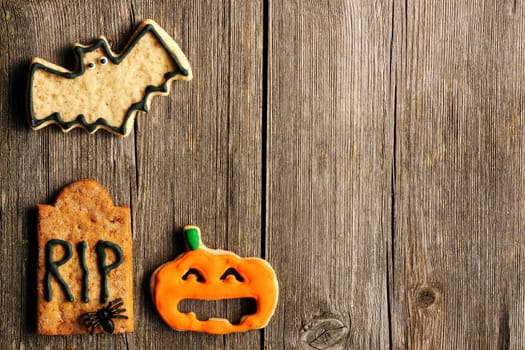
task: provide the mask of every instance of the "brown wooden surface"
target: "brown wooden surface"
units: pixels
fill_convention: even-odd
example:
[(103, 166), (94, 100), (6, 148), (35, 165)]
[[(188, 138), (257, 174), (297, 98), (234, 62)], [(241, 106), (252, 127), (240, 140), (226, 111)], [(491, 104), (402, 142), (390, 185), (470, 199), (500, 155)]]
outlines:
[[(0, 1), (0, 250), (3, 262), (0, 268), (0, 348), (71, 349), (115, 348), (250, 349), (525, 349), (525, 207), (524, 148), (525, 11), (519, 1), (364, 1), (120, 1)], [(36, 251), (36, 203), (51, 203), (62, 186), (81, 178), (94, 178), (107, 188), (118, 205), (131, 204), (133, 216), (136, 332), (128, 335), (49, 337), (35, 335)], [(101, 131), (92, 136), (78, 130), (64, 135), (54, 126), (35, 132), (26, 125), (25, 94), (28, 64), (33, 56), (73, 68), (73, 42), (89, 43), (104, 33), (117, 52), (122, 49), (138, 22), (151, 17), (176, 38), (192, 65), (195, 79), (190, 83), (175, 82), (169, 97), (155, 97), (149, 114), (139, 114), (131, 137), (122, 139)], [(189, 222), (201, 226), (207, 246), (232, 250), (244, 256), (264, 256), (276, 269), (280, 284), (280, 302), (266, 330), (220, 336), (173, 331), (161, 321), (150, 299), (148, 284), (153, 269), (184, 251), (180, 228)], [(211, 305), (185, 304), (208, 315), (241, 315), (250, 305), (226, 302)]]

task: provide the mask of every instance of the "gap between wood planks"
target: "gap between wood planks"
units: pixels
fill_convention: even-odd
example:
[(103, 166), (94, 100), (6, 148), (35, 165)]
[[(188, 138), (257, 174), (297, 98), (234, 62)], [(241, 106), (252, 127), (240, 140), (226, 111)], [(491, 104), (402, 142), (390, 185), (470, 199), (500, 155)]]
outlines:
[[(393, 348), (393, 335), (392, 314), (393, 296), (394, 276), (395, 232), (395, 208), (396, 166), (397, 129), (397, 75), (395, 74), (394, 51), (395, 7), (396, 1), (392, 0), (391, 5), (391, 27), (389, 67), (390, 90), (393, 84), (392, 109), (393, 121), (392, 154), (391, 177), (391, 181), (390, 185), (391, 189), (391, 203), (390, 210), (391, 208), (390, 218), (391, 222), (390, 231), (390, 247), (386, 246), (386, 277), (387, 287), (386, 291), (387, 295), (388, 335), (389, 337), (388, 341), (390, 350)], [(389, 251), (390, 250), (391, 259), (388, 259)]]
[[(262, 67), (262, 82), (261, 111), (262, 115), (261, 136), (261, 206), (261, 256), (264, 260), (266, 257), (266, 227), (267, 223), (266, 219), (267, 213), (267, 139), (268, 115), (268, 71), (269, 59), (268, 55), (269, 51), (269, 0), (263, 0), (263, 36)], [(265, 350), (265, 333), (264, 328), (260, 330), (260, 350)]]

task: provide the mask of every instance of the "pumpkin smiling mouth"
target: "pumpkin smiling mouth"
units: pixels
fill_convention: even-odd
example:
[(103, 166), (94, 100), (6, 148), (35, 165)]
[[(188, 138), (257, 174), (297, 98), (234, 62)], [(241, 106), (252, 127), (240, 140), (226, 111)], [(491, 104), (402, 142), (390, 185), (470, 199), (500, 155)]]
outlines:
[(219, 299), (215, 300), (187, 299), (182, 299), (178, 305), (178, 311), (184, 314), (194, 314), (196, 319), (199, 321), (206, 321), (210, 319), (224, 319), (229, 321), (232, 325), (236, 325), (240, 324), (242, 318), (255, 314), (257, 311), (257, 306), (254, 298), (246, 297), (248, 298)]

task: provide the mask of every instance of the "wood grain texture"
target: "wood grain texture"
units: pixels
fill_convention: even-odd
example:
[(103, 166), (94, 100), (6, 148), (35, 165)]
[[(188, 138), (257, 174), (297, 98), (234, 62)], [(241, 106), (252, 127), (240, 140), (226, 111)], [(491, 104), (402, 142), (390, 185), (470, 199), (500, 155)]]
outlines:
[(392, 331), (394, 348), (403, 349), (521, 349), (525, 347), (523, 327), (525, 306), (523, 257), (525, 253), (523, 220), (524, 210), (524, 96), (524, 15), (522, 3), (513, 1), (448, 2), (396, 1), (394, 54), (397, 79), (395, 217)]
[[(523, 227), (525, 211), (524, 142), (525, 10), (522, 3), (511, 0), (458, 1), (366, 0), (309, 1), (152, 1), (0, 0), (0, 252), (4, 260), (0, 269), (0, 347), (32, 349), (143, 349), (147, 348), (220, 349), (525, 349), (525, 235)], [(51, 203), (62, 186), (81, 178), (93, 178), (104, 185), (118, 205), (131, 204), (133, 216), (136, 332), (126, 335), (46, 337), (36, 335), (36, 203)], [(152, 17), (179, 43), (193, 67), (194, 81), (174, 83), (169, 97), (154, 97), (150, 113), (138, 115), (132, 136), (124, 139), (102, 132), (90, 136), (78, 129), (64, 136), (55, 126), (32, 132), (26, 121), (24, 98), (29, 61), (36, 56), (73, 68), (73, 42), (89, 43), (103, 33), (119, 52), (138, 23)], [(266, 330), (223, 336), (175, 332), (160, 320), (149, 297), (148, 284), (152, 270), (185, 250), (180, 234), (183, 224), (199, 224), (208, 247), (229, 249), (244, 256), (264, 256), (275, 267), (280, 283), (280, 302)], [(242, 303), (190, 304), (183, 305), (206, 315), (237, 315), (250, 307)]]
[(269, 46), (267, 184), (267, 257), (272, 262), (284, 284), (281, 289), (281, 300), (274, 319), (267, 328), (265, 342), (270, 348), (295, 349), (380, 349), (389, 347), (389, 333), (387, 283), (387, 244), (390, 235), (391, 211), (390, 205), (393, 129), (393, 103), (389, 71), (391, 35), (392, 5), (385, 1), (298, 1), (272, 2), (269, 9)]
[[(2, 308), (12, 311), (0, 315), (2, 344), (28, 348), (160, 348), (193, 348), (194, 343), (203, 349), (260, 348), (260, 331), (239, 335), (217, 336), (173, 331), (160, 320), (150, 299), (148, 285), (151, 272), (159, 265), (175, 257), (185, 249), (180, 237), (182, 225), (193, 223), (200, 225), (207, 246), (232, 250), (244, 256), (259, 256), (261, 252), (261, 159), (262, 4), (258, 2), (199, 3), (187, 2), (121, 1), (114, 2), (34, 1), (30, 2), (2, 2), (2, 33), (7, 33), (8, 41), (2, 44), (1, 68), (8, 78), (1, 87), (11, 97), (1, 99), (2, 170), (0, 220), (2, 247), (8, 261), (2, 270)], [(49, 203), (63, 186), (75, 180), (86, 177), (95, 179), (106, 187), (117, 204), (131, 204), (133, 213), (136, 330), (133, 334), (114, 336), (41, 337), (35, 334), (34, 323), (36, 309), (34, 303), (36, 263), (35, 205), (40, 202)], [(174, 37), (188, 57), (198, 78), (190, 83), (175, 82), (168, 97), (154, 99), (149, 114), (139, 114), (133, 135), (124, 139), (102, 132), (90, 136), (77, 129), (64, 136), (55, 126), (36, 132), (30, 131), (25, 121), (24, 92), (29, 60), (35, 56), (73, 68), (72, 44), (78, 42), (89, 43), (103, 33), (117, 51), (122, 49), (137, 24), (148, 18), (153, 18)], [(229, 303), (216, 304), (216, 310), (196, 310), (198, 314), (239, 315), (248, 305)], [(73, 5), (79, 16), (63, 11)], [(233, 307), (241, 310), (224, 310)]]
[[(216, 336), (185, 332), (175, 332), (165, 325), (152, 310), (147, 289), (149, 276), (157, 266), (174, 258), (184, 250), (183, 240), (174, 238), (186, 224), (196, 224), (200, 226), (205, 244), (211, 248), (229, 249), (245, 256), (259, 256), (261, 249), (261, 193), (260, 189), (261, 101), (261, 71), (262, 57), (259, 49), (262, 39), (261, 4), (257, 2), (234, 1), (227, 3), (189, 1), (183, 6), (174, 2), (161, 7), (134, 2), (134, 16), (138, 21), (163, 13), (173, 15), (166, 23), (178, 23), (176, 40), (182, 44), (194, 71), (194, 80), (189, 84), (175, 84), (173, 91), (174, 98), (150, 120), (143, 118), (136, 125), (137, 185), (137, 196), (134, 201), (135, 232), (138, 252), (143, 263), (136, 266), (136, 285), (141, 286), (144, 298), (137, 301), (138, 312), (148, 318), (144, 327), (138, 327), (134, 335), (137, 348), (164, 348), (168, 344), (176, 344), (188, 349), (198, 344), (202, 349), (260, 348), (260, 336), (258, 331), (241, 335)], [(230, 314), (229, 308), (236, 304), (214, 304), (215, 310), (204, 310), (204, 305), (193, 304), (197, 314), (219, 315)]]

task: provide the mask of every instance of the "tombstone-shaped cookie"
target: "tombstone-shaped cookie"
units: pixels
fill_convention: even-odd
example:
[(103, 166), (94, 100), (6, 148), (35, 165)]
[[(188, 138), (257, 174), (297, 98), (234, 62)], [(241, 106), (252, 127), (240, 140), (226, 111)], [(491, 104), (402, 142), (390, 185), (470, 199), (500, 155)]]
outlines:
[(107, 191), (97, 182), (90, 180), (80, 180), (65, 187), (58, 196), (54, 205), (38, 204), (38, 315), (37, 330), (39, 334), (54, 335), (63, 335), (105, 332), (112, 333), (133, 332), (133, 290), (131, 216), (129, 206), (115, 206)]

